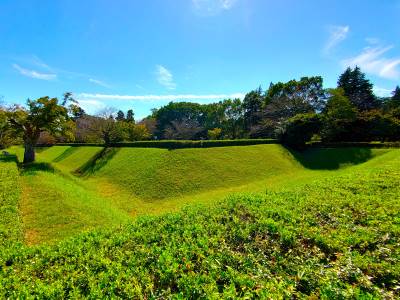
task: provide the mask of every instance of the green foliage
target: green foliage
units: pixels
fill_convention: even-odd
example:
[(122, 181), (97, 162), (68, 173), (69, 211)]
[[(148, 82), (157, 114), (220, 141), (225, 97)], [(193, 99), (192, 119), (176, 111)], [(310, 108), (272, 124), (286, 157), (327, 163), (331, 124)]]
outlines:
[(321, 121), (319, 115), (311, 113), (309, 114), (299, 114), (289, 120), (285, 125), (284, 132), (280, 135), (280, 140), (283, 144), (295, 149), (301, 150), (305, 148), (307, 142), (311, 141), (312, 135), (319, 133), (321, 126)]
[(259, 89), (250, 92), (246, 94), (243, 100), (244, 120), (245, 125), (248, 130), (259, 123), (261, 116), (262, 109), (265, 101), (264, 97), (262, 94), (261, 86)]
[[(189, 126), (201, 128), (204, 123), (205, 118), (204, 109), (200, 104), (188, 102), (170, 102), (168, 105), (164, 106), (159, 109), (154, 111), (153, 116), (157, 121), (157, 129), (156, 136), (160, 138), (164, 137), (168, 129), (179, 132), (179, 128), (177, 128), (177, 125), (181, 125), (187, 122)], [(191, 133), (192, 137), (188, 139), (197, 139), (196, 134), (201, 134), (201, 131), (195, 130)]]
[(331, 177), (318, 179), (305, 185), (267, 192), (263, 195), (253, 195), (245, 194), (231, 197), (214, 206), (203, 206), (187, 208), (180, 212), (157, 217), (143, 217), (131, 224), (118, 229), (86, 233), (55, 245), (29, 248), (17, 247), (4, 255), (0, 270), (0, 298), (174, 298), (178, 299), (197, 298), (239, 299), (260, 298), (264, 299), (301, 298), (346, 299), (394, 299), (399, 297), (400, 260), (399, 235), (400, 187), (398, 183), (400, 157), (397, 149), (359, 166), (342, 171)]
[(134, 114), (133, 110), (131, 109), (130, 108), (127, 112), (126, 119), (127, 122), (130, 122), (135, 123)]
[[(34, 161), (35, 159), (34, 147), (37, 143), (41, 133), (45, 131), (53, 135), (62, 135), (69, 140), (73, 140), (72, 130), (75, 124), (69, 117), (67, 108), (62, 105), (59, 105), (57, 98), (50, 98), (46, 96), (35, 100), (28, 100), (27, 104), (28, 108), (27, 110), (16, 106), (8, 115), (10, 124), (16, 132), (22, 135), (25, 148), (24, 163), (29, 163)], [(64, 104), (71, 99), (69, 93), (67, 93), (63, 103)]]
[(337, 141), (341, 141), (346, 140), (350, 133), (351, 135), (352, 125), (357, 117), (357, 110), (355, 107), (344, 94), (344, 90), (340, 88), (328, 90), (329, 97), (325, 108), (323, 114), (323, 124), (321, 132), (321, 136), (323, 140), (328, 142)]
[(8, 119), (8, 115), (7, 111), (0, 106), (0, 149), (8, 148), (10, 146), (16, 141), (15, 136), (14, 138), (13, 132)]
[(7, 156), (0, 154), (0, 265), (4, 265), (2, 249), (10, 246), (22, 240), (22, 233), (20, 216), (18, 208), (18, 205), (21, 192), (19, 173), (16, 164), (16, 157), (13, 155), (7, 155)]
[(314, 77), (302, 77), (299, 81), (295, 80), (291, 80), (286, 83), (279, 82), (275, 84), (271, 83), (266, 95), (265, 117), (277, 120), (278, 121), (286, 120), (298, 114), (302, 114), (321, 111), (323, 109), (325, 97), (325, 92), (323, 88), (323, 79), (319, 76)]
[[(270, 139), (239, 139), (235, 140), (203, 140), (199, 141), (191, 140), (172, 140), (150, 141), (123, 142), (109, 144), (110, 147), (149, 148), (178, 149), (189, 148), (208, 148), (217, 147), (238, 146), (242, 146), (264, 144), (276, 144), (278, 140)], [(90, 144), (82, 143), (59, 143), (60, 146), (64, 145), (71, 146), (96, 146), (101, 147), (105, 145), (102, 143), (94, 143)]]
[(213, 128), (215, 129), (208, 130), (208, 136), (209, 140), (216, 140), (220, 139), (222, 133), (222, 129), (220, 128)]
[(363, 111), (378, 108), (379, 104), (373, 92), (373, 85), (370, 81), (365, 78), (365, 74), (361, 72), (360, 68), (357, 66), (353, 69), (349, 67), (345, 70), (343, 74), (341, 74), (338, 80), (338, 87), (344, 89), (344, 94), (359, 111)]
[(123, 111), (119, 110), (117, 113), (116, 120), (119, 121), (123, 121), (125, 120), (125, 116)]
[(124, 129), (126, 132), (127, 136), (127, 140), (132, 141), (141, 141), (150, 139), (151, 135), (145, 125), (137, 124), (130, 122), (127, 121), (124, 125)]

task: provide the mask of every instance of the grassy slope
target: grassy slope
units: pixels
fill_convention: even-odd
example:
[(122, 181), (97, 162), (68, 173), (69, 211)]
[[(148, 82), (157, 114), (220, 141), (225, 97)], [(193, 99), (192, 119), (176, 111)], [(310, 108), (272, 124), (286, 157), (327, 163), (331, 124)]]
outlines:
[[(344, 164), (361, 162), (388, 150), (350, 149), (312, 150), (312, 154), (294, 155), (279, 145), (258, 145), (256, 146), (215, 148), (203, 149), (186, 149), (169, 151), (164, 149), (125, 148), (107, 152), (103, 159), (91, 164), (87, 163), (103, 149), (98, 147), (79, 147), (59, 146), (41, 149), (37, 155), (39, 164), (23, 173), (22, 180), (23, 191), (21, 205), (26, 241), (30, 244), (58, 240), (89, 228), (113, 226), (126, 222), (130, 215), (158, 214), (178, 210), (187, 204), (196, 203), (209, 203), (222, 201), (228, 194), (240, 192), (263, 192), (267, 190), (278, 190), (286, 185), (301, 185), (320, 177), (331, 176), (335, 172), (324, 170), (338, 168)], [(83, 177), (72, 176), (78, 168), (83, 173)], [(21, 153), (20, 149), (13, 148), (14, 152)], [(325, 164), (324, 156), (331, 163)], [(51, 170), (53, 165), (57, 171)]]
[(115, 226), (128, 221), (130, 216), (116, 207), (107, 199), (103, 198), (80, 185), (77, 181), (50, 170), (40, 168), (35, 170), (29, 169), (25, 170), (23, 178), (23, 190), (21, 202), (21, 208), (25, 232), (25, 239), (28, 244), (33, 244), (61, 239), (75, 234), (79, 232), (97, 227)]
[[(21, 190), (19, 174), (15, 161), (15, 157), (6, 157), (0, 154), (0, 248), (7, 247), (11, 244), (18, 242), (22, 240), (22, 235), (21, 220), (18, 207), (20, 198)], [(0, 263), (2, 258), (0, 254)]]
[(394, 150), (357, 166), (334, 172), (329, 177), (319, 176), (306, 184), (300, 180), (300, 184), (259, 195), (245, 194), (234, 196), (212, 207), (204, 206), (188, 208), (182, 212), (156, 217), (139, 218), (135, 223), (116, 231), (92, 232), (53, 246), (27, 249), (17, 249), (7, 257), (8, 265), (0, 267), (0, 297), (36, 295), (40, 298), (78, 298), (88, 296), (95, 298), (144, 298), (161, 297), (222, 299), (221, 298), (306, 298), (343, 299), (349, 298), (372, 299), (380, 298), (393, 299), (399, 297), (400, 259), (400, 184), (400, 150)]
[[(66, 146), (60, 146), (42, 149), (37, 154), (37, 163), (23, 171), (21, 179), (22, 193), (20, 205), (25, 235), (25, 241), (29, 244), (35, 244), (45, 242), (50, 242), (70, 236), (82, 231), (100, 227), (116, 226), (127, 222), (130, 218), (125, 212), (120, 210), (107, 199), (87, 189), (80, 180), (68, 174), (86, 162), (99, 151), (101, 147), (81, 147), (77, 148)], [(22, 155), (21, 149), (13, 148), (14, 153)]]

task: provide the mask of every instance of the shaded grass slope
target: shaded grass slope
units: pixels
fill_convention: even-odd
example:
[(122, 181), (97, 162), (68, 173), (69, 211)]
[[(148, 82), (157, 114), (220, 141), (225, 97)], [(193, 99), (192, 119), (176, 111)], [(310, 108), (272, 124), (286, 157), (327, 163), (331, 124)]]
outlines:
[(244, 194), (233, 196), (214, 206), (200, 206), (188, 208), (180, 212), (156, 217), (141, 217), (137, 221), (118, 230), (108, 231), (93, 231), (55, 245), (23, 249), (17, 248), (6, 257), (7, 264), (0, 267), (0, 297), (75, 298), (194, 298), (220, 299), (255, 298), (269, 299), (302, 298), (345, 299), (349, 298), (370, 299), (394, 299), (399, 297), (400, 259), (400, 160), (399, 151), (395, 150), (352, 168), (348, 168), (327, 178), (319, 178), (299, 188), (293, 187), (257, 195)]
[(50, 165), (46, 163), (37, 163), (24, 168), (22, 176), (22, 196), (20, 206), (24, 225), (25, 237), (25, 241), (29, 244), (35, 244), (43, 242), (50, 242), (64, 238), (75, 234), (84, 230), (92, 229), (96, 227), (107, 227), (119, 225), (128, 221), (129, 217), (126, 213), (116, 207), (107, 199), (101, 197), (81, 185), (79, 181), (63, 174), (56, 170)]
[(7, 247), (12, 244), (22, 241), (22, 235), (21, 220), (18, 207), (21, 191), (19, 172), (16, 163), (16, 156), (5, 156), (0, 154), (0, 255), (1, 253), (1, 248)]

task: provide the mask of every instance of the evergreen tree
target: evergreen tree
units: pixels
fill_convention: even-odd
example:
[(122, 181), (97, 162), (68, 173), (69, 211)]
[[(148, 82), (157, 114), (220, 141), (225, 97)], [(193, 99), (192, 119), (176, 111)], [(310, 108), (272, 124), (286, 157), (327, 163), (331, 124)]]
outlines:
[(131, 122), (133, 123), (135, 122), (134, 117), (134, 113), (132, 109), (131, 109), (127, 111), (126, 120), (127, 122)]
[(264, 99), (262, 95), (262, 90), (260, 86), (259, 88), (250, 92), (246, 94), (244, 100), (243, 98), (244, 119), (246, 128), (249, 129), (255, 125), (260, 121), (261, 113), (262, 108)]
[(378, 101), (373, 92), (373, 84), (369, 80), (365, 78), (365, 74), (362, 72), (358, 66), (353, 69), (348, 67), (343, 74), (341, 74), (338, 80), (338, 87), (343, 89), (345, 95), (356, 108), (360, 111), (364, 111), (373, 109), (378, 107), (379, 105)]
[(119, 121), (123, 121), (125, 120), (125, 116), (123, 112), (124, 111), (119, 110), (117, 113), (117, 115), (116, 120)]
[(395, 89), (392, 93), (393, 96), (391, 98), (391, 107), (394, 108), (400, 108), (400, 87), (398, 86), (397, 85)]

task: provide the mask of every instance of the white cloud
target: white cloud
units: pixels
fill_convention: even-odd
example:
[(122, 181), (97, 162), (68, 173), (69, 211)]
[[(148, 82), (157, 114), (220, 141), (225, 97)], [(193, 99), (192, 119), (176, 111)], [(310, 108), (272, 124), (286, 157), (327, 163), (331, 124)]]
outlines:
[(85, 111), (92, 112), (100, 110), (106, 108), (106, 106), (103, 102), (93, 99), (79, 99), (78, 102), (79, 104)]
[(108, 84), (102, 81), (96, 79), (90, 78), (89, 77), (89, 82), (93, 83), (100, 86), (107, 88), (108, 88), (112, 87)]
[(13, 64), (13, 68), (17, 70), (20, 74), (28, 77), (43, 80), (53, 80), (57, 78), (57, 75), (55, 74), (45, 73), (41, 73), (37, 71), (33, 70), (26, 69), (22, 67), (17, 64)]
[(387, 79), (395, 80), (400, 78), (400, 72), (398, 66), (400, 66), (400, 57), (388, 58), (384, 56), (387, 52), (393, 48), (393, 46), (384, 47), (380, 46), (375, 47), (368, 47), (364, 48), (362, 52), (358, 55), (354, 57), (342, 60), (342, 65), (345, 67), (352, 66), (350, 67), (358, 66), (364, 71), (371, 74)]
[(377, 38), (371, 37), (369, 37), (365, 39), (366, 42), (372, 45), (375, 45), (380, 43), (380, 40)]
[(170, 95), (123, 95), (101, 94), (82, 93), (78, 95), (78, 99), (115, 100), (145, 101), (173, 101), (184, 100), (188, 101), (211, 100), (219, 100), (231, 98), (232, 99), (237, 98), (244, 99), (245, 94), (241, 93), (229, 94), (216, 94), (198, 95), (192, 94)]
[(375, 94), (379, 97), (387, 97), (392, 96), (392, 94), (393, 90), (379, 87), (378, 86), (374, 86), (373, 90)]
[(173, 75), (172, 74), (168, 69), (161, 65), (157, 65), (156, 68), (157, 79), (159, 83), (168, 89), (172, 90), (176, 88), (176, 85), (173, 79)]
[(218, 14), (221, 12), (226, 11), (231, 9), (237, 1), (238, 0), (192, 0), (192, 3), (195, 11), (198, 15), (205, 16), (213, 16)]
[(350, 29), (349, 26), (332, 26), (329, 28), (330, 34), (329, 38), (324, 47), (324, 53), (329, 54), (334, 47), (335, 47), (340, 43), (345, 40), (348, 34)]

